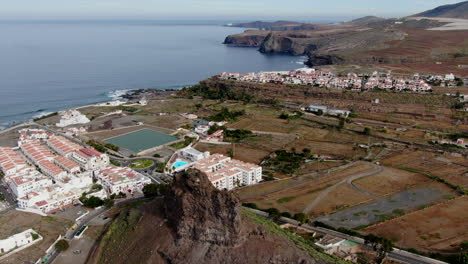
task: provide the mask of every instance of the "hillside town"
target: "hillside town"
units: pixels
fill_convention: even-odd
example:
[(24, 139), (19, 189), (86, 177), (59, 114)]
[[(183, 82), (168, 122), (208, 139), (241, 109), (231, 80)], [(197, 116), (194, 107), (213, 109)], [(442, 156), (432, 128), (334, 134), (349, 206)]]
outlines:
[(432, 86), (428, 83), (433, 83), (442, 86), (457, 86), (457, 79), (454, 74), (422, 76), (418, 74), (411, 76), (393, 76), (388, 73), (373, 72), (372, 74), (363, 74), (349, 73), (345, 75), (341, 74), (337, 74), (328, 70), (319, 70), (311, 68), (302, 68), (291, 71), (251, 72), (246, 74), (226, 72), (221, 73), (218, 77), (224, 80), (230, 80), (259, 83), (277, 83), (282, 84), (305, 85), (324, 88), (337, 89), (356, 91), (364, 91), (377, 89), (381, 90), (390, 91), (401, 92), (405, 91), (421, 93), (432, 92)]

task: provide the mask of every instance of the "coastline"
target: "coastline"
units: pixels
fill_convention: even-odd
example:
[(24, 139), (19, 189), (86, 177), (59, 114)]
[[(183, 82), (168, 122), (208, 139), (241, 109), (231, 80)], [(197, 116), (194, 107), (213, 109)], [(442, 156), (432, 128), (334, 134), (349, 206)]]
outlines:
[(163, 89), (145, 88), (136, 89), (118, 90), (108, 92), (108, 97), (112, 100), (104, 100), (96, 102), (91, 104), (79, 105), (73, 107), (67, 108), (62, 109), (54, 112), (50, 111), (46, 112), (42, 109), (35, 112), (43, 112), (39, 115), (35, 115), (31, 118), (27, 120), (22, 121), (14, 120), (7, 123), (0, 123), (0, 134), (5, 133), (12, 130), (17, 128), (34, 124), (34, 119), (42, 117), (57, 112), (61, 112), (73, 109), (77, 110), (89, 107), (104, 106), (108, 103), (111, 105), (108, 106), (114, 106), (110, 103), (117, 102), (128, 103), (142, 98), (149, 94), (154, 94), (159, 92), (163, 92), (178, 91), (186, 87), (192, 86), (193, 84), (189, 85), (185, 85), (177, 88), (165, 88)]

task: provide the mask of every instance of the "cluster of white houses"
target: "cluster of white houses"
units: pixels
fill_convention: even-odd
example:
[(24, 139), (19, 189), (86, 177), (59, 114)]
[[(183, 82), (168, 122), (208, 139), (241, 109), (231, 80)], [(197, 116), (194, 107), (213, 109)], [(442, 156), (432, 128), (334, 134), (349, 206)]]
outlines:
[(383, 75), (375, 72), (370, 76), (359, 76), (355, 73), (348, 73), (347, 76), (337, 76), (330, 71), (321, 71), (310, 68), (302, 68), (291, 71), (263, 72), (253, 72), (245, 74), (224, 72), (219, 75), (219, 78), (250, 82), (265, 83), (271, 83), (294, 84), (305, 85), (359, 91), (377, 89), (395, 91), (429, 92), (433, 88), (417, 74), (411, 77), (395, 77), (387, 74)]
[(212, 184), (219, 189), (231, 190), (237, 187), (251, 185), (259, 183), (262, 179), (262, 167), (255, 164), (245, 162), (228, 157), (221, 154), (211, 154), (208, 152), (201, 152), (191, 147), (187, 147), (176, 152), (171, 158), (168, 164), (170, 172), (178, 172), (189, 168), (193, 168), (205, 173)]
[(19, 208), (46, 214), (59, 210), (77, 203), (82, 193), (88, 191), (94, 180), (103, 185), (108, 194), (123, 192), (130, 192), (141, 191), (142, 186), (151, 182), (148, 178), (128, 168), (120, 168), (110, 165), (109, 158), (106, 154), (99, 152), (91, 147), (84, 147), (65, 138), (48, 132), (35, 129), (21, 130), (17, 148), (0, 147), (0, 167), (4, 175), (4, 180), (11, 191), (16, 197)]

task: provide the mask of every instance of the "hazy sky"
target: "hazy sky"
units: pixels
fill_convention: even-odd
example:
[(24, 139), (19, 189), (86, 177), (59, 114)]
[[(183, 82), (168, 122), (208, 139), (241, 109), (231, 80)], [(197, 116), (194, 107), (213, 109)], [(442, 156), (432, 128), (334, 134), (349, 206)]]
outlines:
[(440, 5), (460, 2), (461, 0), (450, 1), (446, 0), (0, 0), (0, 19), (21, 18), (79, 18), (83, 17), (96, 18), (185, 18), (189, 19), (198, 18), (228, 19), (241, 18), (256, 18), (263, 19), (290, 18), (307, 19), (333, 17), (353, 17), (365, 15), (393, 16), (404, 16), (430, 9)]

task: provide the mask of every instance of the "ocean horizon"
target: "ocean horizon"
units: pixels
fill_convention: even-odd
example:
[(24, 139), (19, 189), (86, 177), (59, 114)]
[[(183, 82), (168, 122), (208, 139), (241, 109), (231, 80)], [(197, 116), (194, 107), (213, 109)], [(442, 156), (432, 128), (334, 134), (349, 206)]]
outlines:
[(0, 96), (1, 100), (0, 105), (0, 129), (46, 114), (75, 107), (114, 100), (125, 91), (139, 89), (175, 89), (191, 85), (224, 71), (246, 72), (268, 70), (287, 70), (302, 67), (305, 57), (297, 57), (285, 55), (268, 55), (259, 53), (256, 48), (229, 47), (222, 44), (227, 35), (241, 32), (246, 29), (221, 26), (228, 21), (218, 21), (191, 23), (184, 21), (156, 21), (152, 20), (130, 21), (121, 20), (117, 21), (4, 21), (0, 21), (0, 29), (3, 35), (0, 45)]

